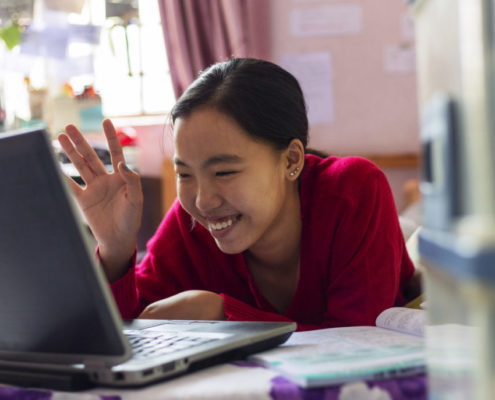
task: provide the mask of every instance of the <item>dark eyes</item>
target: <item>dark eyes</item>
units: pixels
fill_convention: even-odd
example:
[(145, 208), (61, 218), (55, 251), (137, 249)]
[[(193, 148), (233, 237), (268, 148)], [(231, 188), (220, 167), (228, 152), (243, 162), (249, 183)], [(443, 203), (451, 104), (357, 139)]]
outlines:
[[(219, 171), (215, 173), (215, 176), (219, 177), (223, 177), (233, 175), (237, 173), (239, 171)], [(176, 172), (176, 174), (177, 178), (182, 179), (188, 178), (192, 175), (189, 174)]]
[(219, 171), (218, 173), (217, 171), (215, 175), (220, 177), (225, 176), (233, 175), (234, 174), (238, 172), (236, 171)]

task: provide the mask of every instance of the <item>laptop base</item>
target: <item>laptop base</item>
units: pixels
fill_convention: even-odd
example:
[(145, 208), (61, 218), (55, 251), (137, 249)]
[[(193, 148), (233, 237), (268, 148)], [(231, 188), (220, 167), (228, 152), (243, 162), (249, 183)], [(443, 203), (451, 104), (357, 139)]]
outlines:
[(84, 373), (71, 373), (55, 371), (43, 371), (35, 370), (31, 371), (26, 369), (17, 369), (9, 367), (8, 370), (0, 368), (0, 383), (9, 385), (33, 388), (40, 388), (67, 391), (76, 391), (88, 389), (94, 387), (94, 383), (90, 382), (87, 375)]

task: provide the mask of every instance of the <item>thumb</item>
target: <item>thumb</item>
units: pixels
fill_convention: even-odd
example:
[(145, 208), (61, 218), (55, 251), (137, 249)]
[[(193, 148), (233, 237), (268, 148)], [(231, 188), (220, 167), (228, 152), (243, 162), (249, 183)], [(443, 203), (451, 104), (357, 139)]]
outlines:
[(139, 174), (133, 171), (121, 160), (118, 164), (118, 170), (121, 176), (125, 181), (127, 183), (129, 200), (133, 203), (138, 203), (142, 201), (142, 194), (141, 183), (140, 179)]

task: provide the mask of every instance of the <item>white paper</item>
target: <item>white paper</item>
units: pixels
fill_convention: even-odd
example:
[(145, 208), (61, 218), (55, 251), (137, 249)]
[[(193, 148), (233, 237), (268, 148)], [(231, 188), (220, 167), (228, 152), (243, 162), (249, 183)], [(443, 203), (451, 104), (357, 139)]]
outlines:
[[(55, 24), (52, 26), (43, 26), (41, 25), (28, 27), (23, 33), (21, 41), (21, 53), (37, 56), (48, 57), (58, 59), (65, 59), (67, 55), (67, 50), (69, 43), (80, 43), (95, 44), (99, 43), (101, 27), (91, 25), (69, 25), (71, 24), (59, 25)], [(50, 12), (51, 18), (61, 13)]]
[(411, 42), (415, 40), (415, 28), (414, 21), (411, 15), (407, 12), (402, 15), (401, 20), (401, 35), (403, 40), (406, 41)]
[[(336, 353), (342, 354), (344, 358), (349, 355), (361, 349), (374, 347), (381, 351), (386, 347), (390, 346), (396, 350), (402, 347), (408, 351), (411, 345), (421, 348), (425, 342), (417, 336), (408, 335), (390, 330), (371, 326), (355, 326), (357, 327), (334, 328), (330, 328), (313, 331), (293, 333), (287, 342), (277, 348), (248, 357), (249, 359), (267, 365), (285, 359), (303, 357), (309, 359), (327, 354)], [(376, 361), (376, 358), (371, 358), (372, 363)]]
[(331, 56), (330, 52), (311, 52), (313, 53), (289, 54), (283, 55), (280, 60), (280, 65), (295, 76), (299, 82), (303, 91), (308, 111), (308, 115), (309, 123), (312, 125), (333, 123), (335, 119), (335, 112), (333, 84), (332, 80), (333, 76), (333, 72)]
[(414, 72), (416, 68), (416, 62), (415, 51), (414, 46), (410, 45), (406, 46), (390, 46), (384, 49), (384, 64), (385, 71), (392, 73), (407, 73)]
[(423, 338), (373, 326), (357, 326), (353, 327), (333, 328), (322, 329), (318, 332), (294, 332), (285, 345), (248, 357), (253, 361), (274, 369), (280, 371), (283, 375), (305, 387), (327, 386), (334, 383), (341, 383), (349, 380), (374, 378), (390, 371), (398, 372), (403, 369), (422, 370), (425, 362), (425, 347)]
[(293, 333), (287, 342), (275, 349), (266, 351), (269, 355), (278, 353), (283, 354), (317, 354), (323, 351), (341, 351), (363, 346), (372, 346), (395, 345), (414, 343), (422, 343), (422, 339), (418, 337), (397, 332), (391, 330), (373, 326), (352, 326), (354, 327), (334, 328), (327, 328), (313, 331)]
[(298, 7), (291, 10), (290, 19), (291, 32), (293, 36), (298, 37), (329, 36), (336, 35), (348, 35), (359, 34), (362, 30), (362, 7), (357, 5), (333, 5), (321, 7)]
[(48, 57), (59, 59), (64, 59), (66, 56), (68, 41), (68, 33), (66, 29), (52, 27), (48, 27), (43, 29), (35, 29), (28, 27), (23, 33), (21, 43), (21, 53), (35, 56)]
[(401, 332), (412, 334), (420, 336), (424, 336), (425, 328), (425, 313), (423, 310), (400, 307), (393, 307), (382, 312), (376, 319), (376, 325), (380, 327), (391, 329)]
[(98, 44), (100, 41), (100, 37), (101, 27), (94, 25), (80, 25), (72, 24), (68, 26), (70, 41), (71, 43), (76, 42), (81, 43)]

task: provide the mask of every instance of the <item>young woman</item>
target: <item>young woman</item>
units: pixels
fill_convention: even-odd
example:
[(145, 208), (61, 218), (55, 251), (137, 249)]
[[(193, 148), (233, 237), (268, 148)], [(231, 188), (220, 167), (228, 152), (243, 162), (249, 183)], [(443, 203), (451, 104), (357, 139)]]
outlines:
[(371, 325), (382, 310), (404, 302), (403, 289), (413, 274), (413, 266), (407, 254), (392, 195), (384, 174), (370, 162), (360, 158), (322, 158), (305, 154), (308, 126), (304, 100), (299, 84), (291, 74), (271, 62), (252, 59), (233, 59), (212, 66), (201, 74), (181, 97), (172, 111), (178, 198), (149, 242), (147, 254), (139, 265), (135, 265), (136, 239), (142, 212), (142, 196), (138, 175), (127, 168), (112, 123), (106, 119), (103, 125), (115, 172), (108, 173), (77, 129), (70, 125), (58, 139), (86, 183), (85, 189), (71, 181), (76, 197), (99, 244), (98, 253), (123, 318), (149, 318), (296, 321), (300, 330), (349, 325)]

